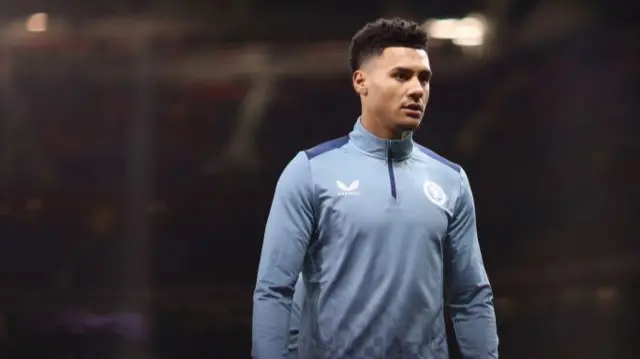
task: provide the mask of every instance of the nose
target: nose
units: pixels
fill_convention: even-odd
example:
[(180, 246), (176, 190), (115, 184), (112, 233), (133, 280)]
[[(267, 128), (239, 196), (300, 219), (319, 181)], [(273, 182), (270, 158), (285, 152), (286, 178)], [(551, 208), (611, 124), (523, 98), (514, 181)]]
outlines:
[(415, 80), (411, 82), (411, 87), (408, 94), (411, 99), (417, 102), (422, 100), (424, 98), (425, 94), (425, 88), (421, 82), (416, 79)]

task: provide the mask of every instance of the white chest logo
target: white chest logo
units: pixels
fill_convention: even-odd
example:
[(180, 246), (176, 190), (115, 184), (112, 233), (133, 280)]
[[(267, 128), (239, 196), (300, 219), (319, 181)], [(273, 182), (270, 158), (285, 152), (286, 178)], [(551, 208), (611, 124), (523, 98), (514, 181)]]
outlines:
[(357, 180), (353, 181), (350, 185), (346, 185), (342, 181), (336, 180), (336, 184), (339, 190), (338, 195), (341, 196), (351, 196), (358, 195), (359, 180)]
[(443, 207), (446, 202), (447, 197), (443, 190), (441, 186), (434, 182), (428, 180), (424, 182), (423, 187), (426, 196), (430, 201), (438, 206)]

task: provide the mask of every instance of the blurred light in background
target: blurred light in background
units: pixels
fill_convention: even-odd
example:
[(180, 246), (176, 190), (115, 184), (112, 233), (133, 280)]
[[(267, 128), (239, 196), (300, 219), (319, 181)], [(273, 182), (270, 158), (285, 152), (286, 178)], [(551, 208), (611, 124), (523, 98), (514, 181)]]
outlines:
[(425, 28), (427, 29), (429, 36), (434, 39), (439, 39), (448, 40), (452, 39), (455, 33), (458, 20), (456, 19), (432, 19), (425, 22)]
[(466, 47), (482, 46), (484, 43), (488, 25), (486, 18), (479, 14), (471, 14), (461, 19), (429, 19), (424, 24), (430, 38), (440, 40), (447, 40), (458, 46)]
[(604, 286), (606, 287), (601, 287), (596, 290), (595, 295), (596, 305), (603, 307), (611, 307), (616, 305), (619, 299), (620, 294), (618, 288), (611, 286)]
[(48, 17), (47, 13), (35, 13), (28, 18), (25, 25), (27, 32), (46, 32), (48, 28)]
[(596, 309), (596, 313), (601, 316), (608, 317), (614, 316), (618, 313), (620, 309), (621, 300), (620, 291), (618, 287), (612, 286), (604, 286), (597, 289), (594, 294), (594, 304)]
[(486, 21), (481, 16), (473, 15), (462, 19), (457, 22), (455, 35), (452, 40), (453, 43), (459, 46), (479, 46), (484, 43), (486, 30)]

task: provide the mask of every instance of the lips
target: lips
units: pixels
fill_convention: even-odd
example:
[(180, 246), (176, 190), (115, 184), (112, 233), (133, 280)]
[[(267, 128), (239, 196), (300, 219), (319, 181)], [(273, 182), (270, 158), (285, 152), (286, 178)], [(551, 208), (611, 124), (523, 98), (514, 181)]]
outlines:
[(411, 104), (403, 106), (403, 110), (404, 109), (417, 112), (422, 112), (423, 109), (421, 105), (417, 104)]
[(423, 107), (417, 104), (410, 104), (402, 107), (403, 112), (409, 117), (413, 118), (418, 119), (422, 117), (423, 109)]

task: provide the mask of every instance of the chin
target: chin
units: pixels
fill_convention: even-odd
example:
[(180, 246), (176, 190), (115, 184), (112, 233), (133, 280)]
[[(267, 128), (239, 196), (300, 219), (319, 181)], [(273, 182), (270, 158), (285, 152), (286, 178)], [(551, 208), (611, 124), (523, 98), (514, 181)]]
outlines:
[(418, 118), (407, 117), (400, 119), (396, 122), (397, 126), (397, 127), (403, 131), (414, 131), (419, 128), (420, 125), (422, 121), (422, 118)]

